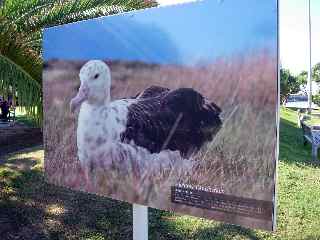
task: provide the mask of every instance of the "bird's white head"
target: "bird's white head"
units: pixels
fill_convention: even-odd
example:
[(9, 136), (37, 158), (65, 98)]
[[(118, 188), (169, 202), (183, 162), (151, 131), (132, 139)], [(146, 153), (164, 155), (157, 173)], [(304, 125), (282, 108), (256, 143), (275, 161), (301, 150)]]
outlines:
[(78, 92), (76, 96), (71, 100), (70, 104), (70, 108), (72, 112), (81, 105), (82, 102), (86, 101), (90, 104), (99, 106), (106, 103), (110, 101), (111, 76), (109, 67), (103, 61), (97, 60), (91, 60), (86, 63), (81, 69), (79, 75), (81, 84)]

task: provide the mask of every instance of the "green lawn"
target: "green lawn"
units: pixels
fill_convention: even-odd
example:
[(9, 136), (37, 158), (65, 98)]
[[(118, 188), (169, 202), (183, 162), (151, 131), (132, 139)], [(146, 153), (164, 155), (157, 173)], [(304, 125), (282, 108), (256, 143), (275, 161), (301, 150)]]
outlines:
[[(0, 235), (0, 239), (120, 239), (132, 239), (132, 214), (130, 205), (105, 198), (72, 191), (47, 184), (44, 180), (43, 171), (43, 152), (42, 147), (27, 150), (21, 153), (13, 154), (0, 161)], [(239, 227), (187, 216), (181, 216), (167, 212), (151, 209), (149, 213), (150, 239), (192, 239), (205, 240), (218, 239), (299, 239), (311, 240), (320, 238), (320, 165), (311, 161), (311, 151), (310, 146), (303, 147), (301, 136), (301, 130), (296, 126), (297, 117), (294, 111), (281, 109), (280, 146), (280, 157), (278, 177), (278, 229), (276, 233), (269, 233), (261, 231), (251, 230)]]

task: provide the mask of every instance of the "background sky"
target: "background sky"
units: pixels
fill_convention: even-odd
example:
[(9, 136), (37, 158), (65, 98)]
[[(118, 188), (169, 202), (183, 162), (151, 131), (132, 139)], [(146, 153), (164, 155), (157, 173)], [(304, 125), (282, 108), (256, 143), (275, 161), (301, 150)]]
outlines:
[[(303, 70), (308, 70), (308, 15), (307, 0), (280, 0), (280, 55), (282, 66), (289, 69), (296, 74)], [(320, 0), (311, 0), (312, 42), (312, 64), (320, 63)]]
[[(254, 52), (258, 49), (267, 48), (276, 54), (276, 1), (242, 0), (241, 4), (236, 1), (224, 0), (206, 0), (195, 3), (189, 3), (178, 6), (156, 8), (143, 11), (95, 19), (47, 29), (44, 35), (44, 60), (55, 58), (66, 59), (111, 59), (134, 60), (168, 64), (186, 64), (190, 65), (211, 61), (220, 56), (230, 56), (240, 53)], [(170, 1), (167, 0), (161, 3), (165, 4)]]

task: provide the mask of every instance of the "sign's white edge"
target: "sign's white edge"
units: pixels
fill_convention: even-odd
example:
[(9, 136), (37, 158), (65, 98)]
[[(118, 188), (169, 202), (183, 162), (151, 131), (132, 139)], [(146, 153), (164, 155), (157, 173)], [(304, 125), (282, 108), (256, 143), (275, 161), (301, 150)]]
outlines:
[(279, 138), (280, 132), (280, 76), (281, 78), (280, 71), (280, 53), (279, 42), (280, 38), (279, 33), (280, 35), (280, 30), (279, 7), (279, 0), (276, 0), (277, 14), (277, 101), (276, 120), (277, 126), (276, 133), (277, 137), (276, 142), (275, 161), (274, 184), (274, 195), (273, 220), (272, 231), (276, 231), (277, 219), (277, 207), (278, 189), (277, 184), (278, 186), (278, 173), (279, 165), (278, 167), (279, 157), (280, 137)]

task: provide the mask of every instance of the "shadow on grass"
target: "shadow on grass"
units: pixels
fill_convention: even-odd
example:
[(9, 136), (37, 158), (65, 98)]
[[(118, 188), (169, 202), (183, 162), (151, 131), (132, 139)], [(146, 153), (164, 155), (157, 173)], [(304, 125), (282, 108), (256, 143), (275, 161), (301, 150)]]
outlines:
[(312, 145), (308, 144), (304, 147), (303, 141), (302, 130), (295, 124), (281, 117), (280, 128), (280, 144), (279, 159), (285, 163), (294, 164), (298, 163), (301, 164), (306, 165), (319, 166), (320, 161), (318, 160), (317, 162), (312, 160), (311, 151), (311, 146)]
[[(1, 239), (106, 239), (128, 239), (132, 238), (132, 213), (130, 204), (122, 203), (98, 196), (81, 193), (58, 187), (47, 183), (45, 180), (42, 169), (34, 164), (35, 160), (31, 158), (18, 159), (12, 158), (0, 167), (0, 233)], [(29, 166), (28, 170), (17, 167), (17, 164)]]
[(27, 126), (32, 127), (36, 127), (38, 126), (36, 122), (36, 120), (35, 120), (30, 117), (26, 115), (17, 115), (16, 118), (16, 122), (21, 123)]
[[(3, 161), (3, 160), (6, 156), (7, 155), (12, 153), (15, 152), (38, 146), (43, 144), (43, 139), (42, 134), (39, 129), (34, 130), (37, 132), (36, 134), (32, 133), (22, 134), (22, 135), (18, 133), (13, 137), (8, 138), (8, 139), (5, 143), (1, 142), (0, 155), (0, 166)], [(0, 141), (1, 139), (1, 134), (0, 136)]]
[(260, 239), (253, 230), (243, 228), (239, 226), (232, 225), (226, 224), (219, 224), (218, 226), (210, 227), (212, 228), (207, 228), (197, 231), (194, 236), (194, 239), (206, 239), (210, 240), (217, 239), (233, 239), (236, 237), (245, 237), (245, 239), (255, 240), (259, 240)]
[(234, 239), (247, 239), (258, 240), (263, 238), (257, 236), (255, 231), (238, 226), (233, 225), (229, 224), (225, 224), (213, 221), (197, 219), (198, 218), (190, 217), (197, 223), (192, 222), (193, 220), (184, 222), (176, 221), (180, 217), (173, 213), (165, 211), (161, 211), (156, 209), (149, 209), (149, 221), (150, 235), (151, 239), (157, 239), (180, 240), (190, 239), (199, 240), (211, 240)]
[(11, 168), (9, 169), (16, 170), (25, 170), (29, 169), (33, 167), (37, 164), (37, 161), (31, 158), (27, 158), (29, 159), (15, 159), (9, 163), (4, 163), (4, 167)]

